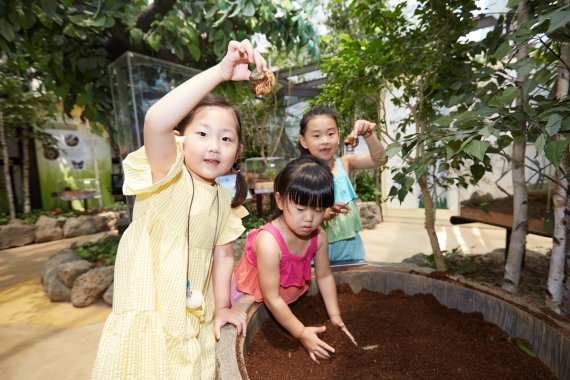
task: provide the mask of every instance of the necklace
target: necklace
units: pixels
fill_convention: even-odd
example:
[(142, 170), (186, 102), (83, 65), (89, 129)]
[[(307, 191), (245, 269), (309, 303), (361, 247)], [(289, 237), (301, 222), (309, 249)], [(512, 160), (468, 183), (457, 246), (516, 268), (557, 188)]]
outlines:
[(199, 317), (202, 321), (205, 311), (205, 295), (211, 281), (211, 275), (213, 260), (213, 253), (216, 244), (218, 231), (219, 213), (219, 198), (218, 189), (216, 186), (216, 220), (213, 238), (212, 250), (207, 271), (207, 277), (201, 290), (192, 289), (189, 274), (190, 252), (189, 232), (190, 228), (191, 211), (194, 199), (195, 189), (194, 180), (190, 172), (189, 173), (192, 184), (192, 194), (188, 211), (187, 228), (186, 240), (187, 244), (186, 282), (186, 306), (188, 311)]

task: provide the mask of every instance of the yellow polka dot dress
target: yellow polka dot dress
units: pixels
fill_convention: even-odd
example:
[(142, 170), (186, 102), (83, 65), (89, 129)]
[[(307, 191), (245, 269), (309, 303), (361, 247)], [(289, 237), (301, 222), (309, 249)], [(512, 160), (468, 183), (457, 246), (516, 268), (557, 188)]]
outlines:
[[(121, 238), (115, 266), (113, 310), (105, 323), (92, 375), (93, 379), (215, 379), (215, 339), (213, 329), (214, 298), (211, 281), (205, 292), (205, 312), (202, 318), (188, 311), (186, 307), (186, 274), (190, 280), (192, 289), (202, 290), (207, 279), (214, 238), (214, 230), (218, 231), (216, 245), (224, 245), (238, 238), (244, 230), (240, 219), (248, 214), (244, 207), (230, 208), (231, 195), (219, 185), (213, 186), (194, 180), (193, 187), (190, 175), (184, 166), (183, 138), (176, 138), (177, 158), (169, 172), (161, 181), (152, 184), (151, 173), (144, 147), (130, 154), (123, 163), (125, 178), (123, 190), (125, 195), (136, 195), (132, 222)], [(194, 187), (194, 194), (188, 230), (188, 213)], [(219, 196), (219, 214), (216, 200)]]

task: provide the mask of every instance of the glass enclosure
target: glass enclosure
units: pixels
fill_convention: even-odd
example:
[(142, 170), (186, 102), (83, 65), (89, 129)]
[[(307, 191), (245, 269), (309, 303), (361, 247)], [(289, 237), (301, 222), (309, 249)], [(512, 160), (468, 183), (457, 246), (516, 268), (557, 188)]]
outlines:
[(144, 116), (149, 107), (171, 90), (191, 77), (200, 72), (199, 70), (131, 52), (126, 52), (109, 66), (115, 122), (116, 136), (116, 152), (122, 160), (127, 154), (139, 148), (144, 144), (143, 135)]

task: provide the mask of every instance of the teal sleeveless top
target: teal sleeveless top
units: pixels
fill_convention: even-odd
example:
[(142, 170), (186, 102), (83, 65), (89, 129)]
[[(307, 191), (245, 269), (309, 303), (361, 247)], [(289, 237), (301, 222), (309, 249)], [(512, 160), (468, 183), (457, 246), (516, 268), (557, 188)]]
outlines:
[(359, 209), (356, 203), (357, 195), (348, 175), (343, 166), (340, 158), (336, 158), (335, 162), (337, 169), (337, 174), (334, 175), (334, 188), (335, 202), (341, 202), (346, 204), (351, 210), (346, 214), (339, 214), (331, 220), (323, 222), (323, 226), (326, 230), (329, 243), (332, 243), (341, 240), (353, 238), (362, 228)]

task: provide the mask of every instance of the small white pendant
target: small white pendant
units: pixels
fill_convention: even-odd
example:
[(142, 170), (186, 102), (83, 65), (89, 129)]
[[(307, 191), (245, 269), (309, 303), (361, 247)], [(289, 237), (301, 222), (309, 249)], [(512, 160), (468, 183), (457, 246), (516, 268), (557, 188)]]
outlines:
[(197, 290), (193, 290), (187, 289), (186, 294), (186, 304), (187, 308), (192, 309), (196, 309), (202, 306), (204, 302), (204, 296), (201, 291)]

